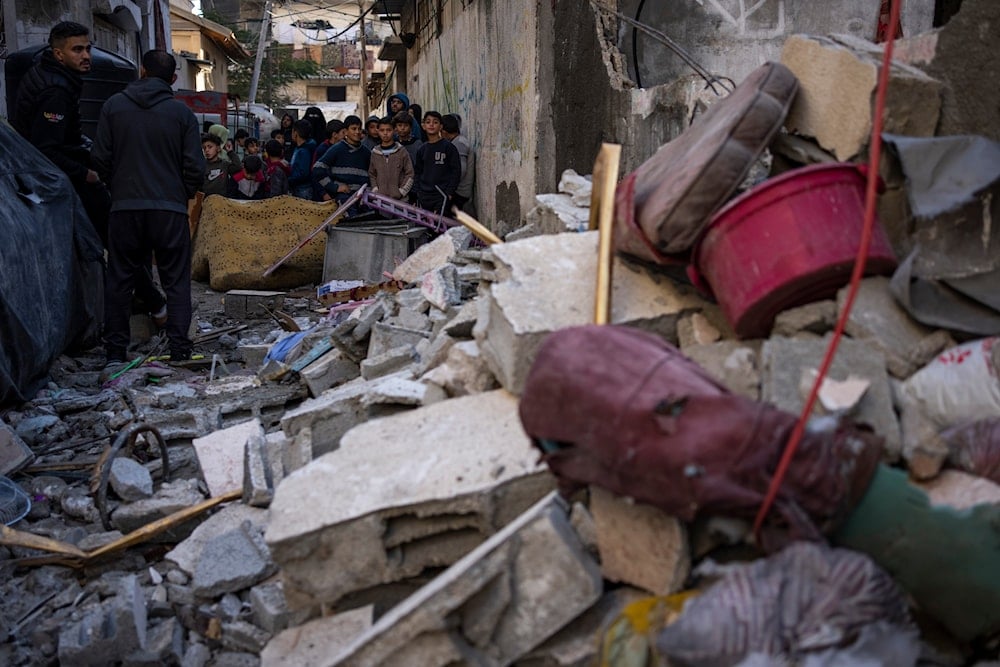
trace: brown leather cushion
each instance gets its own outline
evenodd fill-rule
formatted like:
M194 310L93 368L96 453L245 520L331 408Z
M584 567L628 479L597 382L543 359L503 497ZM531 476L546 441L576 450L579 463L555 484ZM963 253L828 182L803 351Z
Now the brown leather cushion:
M661 148L617 187L615 212L615 249L659 264L683 261L712 214L727 201L742 181L754 162L780 128L798 89L798 82L789 69L779 63L769 62L756 69L727 97L714 104L681 135Z

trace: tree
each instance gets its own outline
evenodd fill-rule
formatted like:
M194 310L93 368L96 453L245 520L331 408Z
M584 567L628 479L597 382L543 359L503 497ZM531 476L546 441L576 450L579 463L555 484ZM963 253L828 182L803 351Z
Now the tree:
M290 100L283 92L284 87L296 80L318 75L322 69L319 64L309 59L293 58L293 46L271 42L266 48L258 89L257 101L274 108L286 107ZM229 93L238 95L243 99L248 99L250 84L253 72L253 60L246 62L229 62L228 67ZM207 9L204 13L205 18L230 28L239 42L243 44L252 45L257 41L258 33L245 29L241 29L229 22L220 13Z

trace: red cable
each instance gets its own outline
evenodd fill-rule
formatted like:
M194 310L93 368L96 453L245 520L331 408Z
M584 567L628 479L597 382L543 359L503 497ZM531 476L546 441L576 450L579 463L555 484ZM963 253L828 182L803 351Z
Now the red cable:
M882 66L879 73L867 175L864 220L860 244L852 274L847 298L804 408L789 438L754 523L754 534L759 545L761 527L776 498L784 478L801 441L805 428L816 402L820 388L830 368L859 289L864 271L875 221L876 198L882 140L881 135L890 68L895 35L891 34L885 43ZM891 5L889 26L895 26L899 22L902 0L890 0Z

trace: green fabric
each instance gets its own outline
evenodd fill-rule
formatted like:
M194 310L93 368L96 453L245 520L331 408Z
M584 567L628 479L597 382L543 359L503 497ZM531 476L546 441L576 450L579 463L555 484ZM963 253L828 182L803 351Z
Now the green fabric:
M930 505L928 496L919 488L909 483L905 472L880 465L865 496L833 539L837 544L866 553L890 573L924 610L939 621L957 638L964 641L1000 631L1000 505L981 505L962 510Z

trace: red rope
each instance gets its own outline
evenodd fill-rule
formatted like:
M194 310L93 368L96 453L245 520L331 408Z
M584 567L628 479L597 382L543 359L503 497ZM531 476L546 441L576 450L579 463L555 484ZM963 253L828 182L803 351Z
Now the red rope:
M891 60L894 42L894 36L885 42L882 66L879 73L867 175L864 220L860 244L843 310L838 320L832 337L802 412L789 438L754 523L754 534L759 544L761 527L776 498L788 469L801 441L805 428L816 402L820 388L830 368L859 289L864 272L875 221L876 199L882 141L881 136ZM898 25L902 0L888 0L891 4L889 25Z

